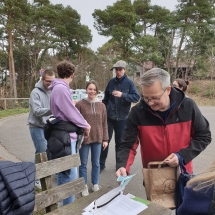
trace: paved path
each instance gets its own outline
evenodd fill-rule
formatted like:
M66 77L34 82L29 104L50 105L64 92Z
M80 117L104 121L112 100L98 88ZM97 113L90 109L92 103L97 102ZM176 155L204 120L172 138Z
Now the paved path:
M23 114L15 117L11 117L1 120L0 121L0 157L4 157L9 160L34 161L34 147L30 135L28 128L27 121L28 114ZM194 161L194 173L202 170L210 164L214 160L215 144L215 107L200 107L201 111L210 123L212 134L213 141L207 148L207 149L198 156ZM139 150L138 152L135 161L131 169L132 174L136 173L136 176L132 180L126 187L126 191L143 198L146 198L144 190L142 184L142 177L141 160ZM114 145L112 140L110 144L110 149L109 156L107 162L106 169L101 173L100 178L100 185L104 186L108 185L117 186L115 175L115 158ZM88 178L90 179L90 174L88 174Z

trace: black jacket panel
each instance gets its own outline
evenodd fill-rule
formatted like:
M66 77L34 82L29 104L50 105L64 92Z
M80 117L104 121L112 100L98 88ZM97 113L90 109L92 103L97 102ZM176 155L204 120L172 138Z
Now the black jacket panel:
M52 125L52 128L51 135L48 140L47 149L48 160L59 158L65 156L71 155L71 142L69 133L75 132L78 134L83 134L84 130L83 129L78 127L72 123L63 121L60 121L55 124Z
M26 215L31 214L34 208L35 194L34 190L35 176L35 164L31 162L22 162L16 163L9 161L0 161L0 214L5 215Z

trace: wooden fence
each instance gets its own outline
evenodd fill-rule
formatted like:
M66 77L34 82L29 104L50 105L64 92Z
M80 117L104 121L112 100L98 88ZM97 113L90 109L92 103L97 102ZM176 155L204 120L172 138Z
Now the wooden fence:
M29 106L29 99L31 98L0 98L0 110L12 109L17 108L28 108Z

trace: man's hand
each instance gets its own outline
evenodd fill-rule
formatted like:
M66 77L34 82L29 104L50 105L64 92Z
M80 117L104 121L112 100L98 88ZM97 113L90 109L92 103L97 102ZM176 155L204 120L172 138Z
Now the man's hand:
M123 167L119 168L116 172L116 177L118 178L120 176L127 176L126 169Z
M173 153L169 155L163 162L167 164L171 167L177 167L179 165L179 161L177 155Z
M122 97L122 92L115 90L112 92L112 96L113 95L116 97Z

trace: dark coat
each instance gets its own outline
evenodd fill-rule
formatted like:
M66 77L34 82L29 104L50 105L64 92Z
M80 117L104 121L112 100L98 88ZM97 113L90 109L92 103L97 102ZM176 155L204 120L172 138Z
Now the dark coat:
M0 161L0 215L30 215L33 211L35 202L35 194L34 190L35 180L35 164L31 162L22 162L16 163L9 161Z
M107 112L107 117L113 119L120 120L124 120L127 118L131 105L132 102L137 102L140 98L139 94L133 82L125 75L119 80L116 77L111 79L108 83L107 88L106 86L104 98L102 101L105 104ZM122 92L122 97L118 98L111 94L115 90Z
M51 134L48 140L47 149L47 153L49 160L58 158L66 156L71 155L71 141L69 133L76 132L78 135L83 134L84 130L83 129L78 127L72 123L71 122L59 121L58 122L52 125L52 129Z

